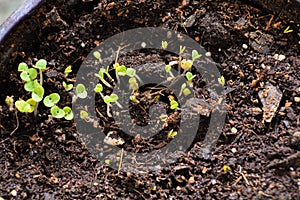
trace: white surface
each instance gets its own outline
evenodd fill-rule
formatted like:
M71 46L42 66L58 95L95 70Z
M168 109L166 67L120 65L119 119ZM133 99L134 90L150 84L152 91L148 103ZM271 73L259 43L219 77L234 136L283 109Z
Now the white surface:
M24 1L25 0L0 0L0 23L1 25L3 21L10 16L10 14L20 6Z

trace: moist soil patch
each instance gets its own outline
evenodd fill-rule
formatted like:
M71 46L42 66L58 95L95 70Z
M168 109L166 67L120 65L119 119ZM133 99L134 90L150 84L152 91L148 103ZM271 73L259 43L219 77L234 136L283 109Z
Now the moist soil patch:
M0 199L172 199L300 199L300 136L300 91L299 24L281 14L275 15L263 8L250 5L243 1L114 1L81 1L48 1L28 17L13 31L9 34L1 45L0 103ZM38 117L11 111L5 103L5 97L13 95L15 99L28 98L29 94L24 91L17 69L19 62L31 63L41 58L49 61L43 84L47 92L60 92L61 97L60 106L70 106L72 101L71 95L63 89L62 82L67 80L64 74L64 69L71 64L73 71L68 77L68 81L74 80L81 64L89 53L104 40L118 33L137 27L162 27L178 31L191 37L208 51L226 82L225 86L233 89L226 97L227 114L224 128L216 146L208 159L201 158L199 151L210 117L202 117L197 135L189 150L173 164L143 175L111 169L95 158L82 144L73 121L49 119L49 109L40 105ZM264 120L263 105L258 95L267 82L276 87L283 94L276 112L270 124ZM136 68L154 61L168 61L172 55L152 50L143 50L120 57L119 62L129 67ZM160 133L152 140L122 135L127 142L124 148L129 151L149 151L163 146L169 139L165 137L169 130ZM149 120L149 108L154 105L159 108L165 106L163 98L161 104L154 101L142 101L146 94L142 92L136 97L142 102L139 108L133 104L130 111L135 123L146 124ZM112 131L113 122L106 114L106 106L100 98L96 98L96 105L100 114L100 123L105 130ZM194 82L195 95L209 101L209 95L205 89L205 84L198 75ZM162 87L154 89L149 86L140 91L163 92L162 96L167 97L173 91L164 91ZM177 114L169 110L175 116L168 126L174 129L178 129Z

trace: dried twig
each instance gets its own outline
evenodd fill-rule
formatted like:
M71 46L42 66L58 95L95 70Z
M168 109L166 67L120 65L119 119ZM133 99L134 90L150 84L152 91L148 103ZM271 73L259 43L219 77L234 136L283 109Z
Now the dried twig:
M17 109L15 112L17 124L15 129L9 134L12 135L13 135L19 127L19 121L17 113Z

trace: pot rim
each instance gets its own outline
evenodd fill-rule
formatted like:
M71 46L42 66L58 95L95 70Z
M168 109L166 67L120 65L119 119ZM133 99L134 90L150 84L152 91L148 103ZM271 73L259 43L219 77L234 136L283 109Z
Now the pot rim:
M26 0L23 4L8 17L0 26L0 43L2 43L2 42L6 36L10 33L13 28L17 27L18 24L27 16L37 7L43 2L47 0Z

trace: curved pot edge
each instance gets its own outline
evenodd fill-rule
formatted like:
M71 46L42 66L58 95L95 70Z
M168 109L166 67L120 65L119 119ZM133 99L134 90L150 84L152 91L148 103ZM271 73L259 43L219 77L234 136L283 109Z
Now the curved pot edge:
M1 44L3 40L10 32L13 28L17 26L22 19L28 15L37 7L43 2L46 0L26 0L23 4L8 17L0 26L0 44Z

